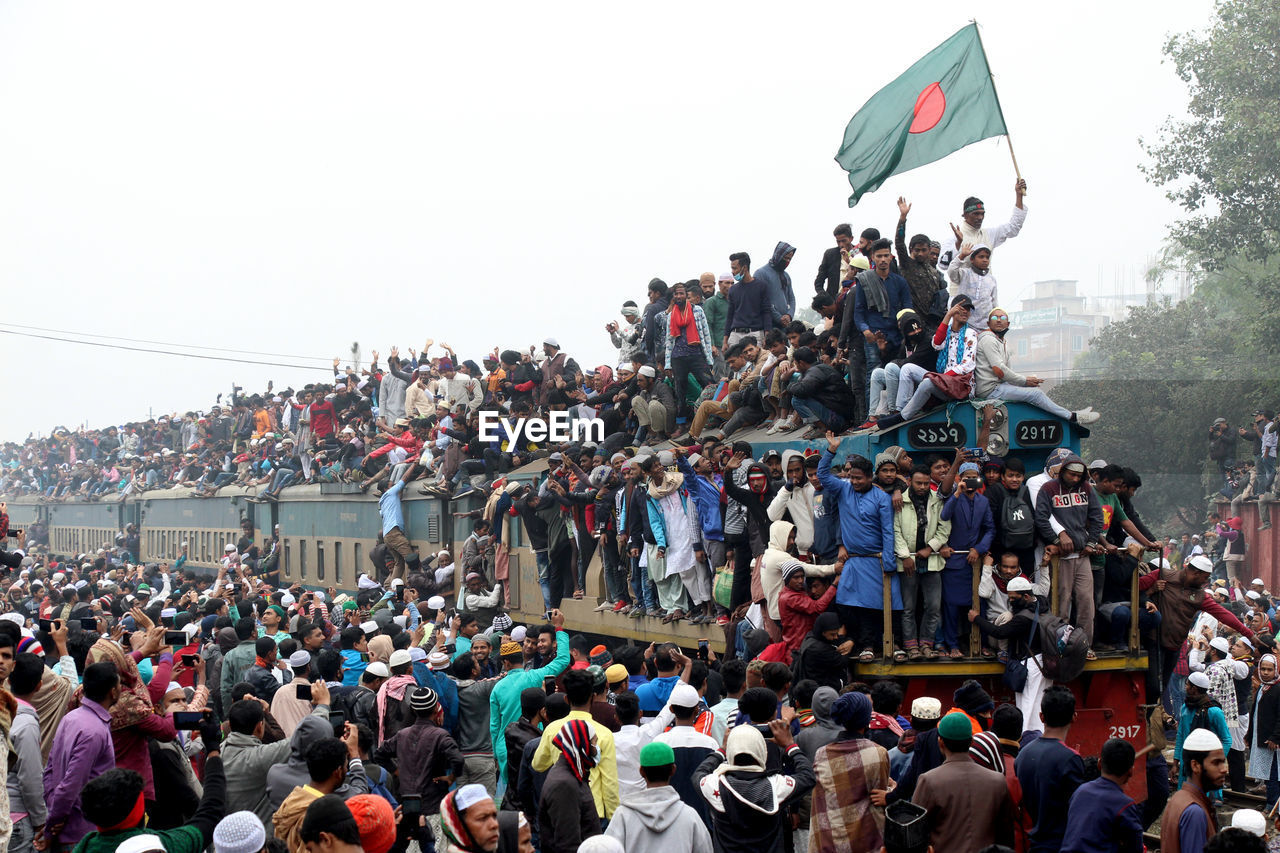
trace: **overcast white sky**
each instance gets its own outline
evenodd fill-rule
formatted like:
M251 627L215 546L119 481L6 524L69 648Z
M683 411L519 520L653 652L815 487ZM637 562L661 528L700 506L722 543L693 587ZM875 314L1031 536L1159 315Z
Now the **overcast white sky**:
M780 238L799 247L791 268L798 298L807 303L817 263L839 221L891 231L900 193L915 203L908 229L942 237L969 193L987 201L989 223L1004 221L1012 204L1013 172L1004 142L984 141L938 163L894 178L849 211L847 177L832 160L849 117L874 92L976 14L1029 192L1027 226L992 262L1008 309L1036 278L1078 278L1090 289L1154 255L1176 210L1138 173L1139 141L1184 107L1186 91L1160 53L1168 33L1207 26L1211 2L1087 3L1049 9L1021 2L891 4L712 2L626 6L592 3L50 3L30 0L0 4L0 276L5 283L3 323L290 355L266 360L318 366L314 371L152 355L0 334L7 398L0 410L0 438L17 439L60 423L100 425L207 406L234 381L251 390L324 379L323 364L358 340L366 352L447 340L465 359L498 345L519 349L553 334L586 367L616 360L602 327L627 297L642 302L651 276L671 281L727 271L727 254L744 249L762 263Z

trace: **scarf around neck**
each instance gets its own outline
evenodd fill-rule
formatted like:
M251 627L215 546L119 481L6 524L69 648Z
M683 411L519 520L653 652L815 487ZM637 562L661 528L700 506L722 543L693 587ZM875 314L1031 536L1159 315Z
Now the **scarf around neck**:
M684 478L682 473L678 472L666 472L664 479L661 484L655 484L649 480L648 491L649 496L656 499L660 499L670 495L676 491L682 486Z
M669 326L671 337L678 337L683 329L687 342L691 345L699 344L700 340L697 330L692 303L686 301L683 310L674 302L670 305L670 315Z
M957 336L956 341L956 352L955 361L958 365L964 361L965 345L967 325L958 330L948 328L945 344L938 354L936 364L936 371L943 374L946 370L951 344L953 336Z

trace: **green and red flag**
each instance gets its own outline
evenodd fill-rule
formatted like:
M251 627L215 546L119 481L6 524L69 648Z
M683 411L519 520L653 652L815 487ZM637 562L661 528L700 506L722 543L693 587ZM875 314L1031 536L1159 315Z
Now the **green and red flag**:
M1008 133L977 28L976 23L966 26L876 93L849 121L836 160L848 173L853 192L848 203L852 208L864 193L878 189L890 176L936 161L974 142Z

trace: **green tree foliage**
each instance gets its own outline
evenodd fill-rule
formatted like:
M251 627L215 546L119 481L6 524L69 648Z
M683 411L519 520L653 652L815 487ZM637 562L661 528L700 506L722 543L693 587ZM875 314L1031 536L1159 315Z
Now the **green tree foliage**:
M1273 0L1219 0L1208 32L1173 35L1164 50L1189 90L1188 119L1171 119L1163 126L1158 142L1143 145L1153 162L1143 169L1149 180L1166 187L1170 198L1192 215L1173 227L1171 237L1211 268L1236 255L1255 261L1280 255L1280 86L1280 5Z
M1138 504L1169 533L1197 527L1203 518L1205 494L1222 484L1216 469L1207 459L1208 429L1215 417L1226 417L1234 428L1251 423L1252 410L1280 408L1280 287L1280 109L1280 5L1273 0L1219 0L1207 32L1175 35L1164 50L1189 90L1188 118L1168 120L1155 143L1143 145L1151 160L1142 170L1190 215L1170 228L1170 263L1197 271L1195 293L1184 302L1132 309L1128 318L1105 329L1077 365L1072 379L1054 390L1054 397L1073 410L1089 404L1104 415L1084 444L1085 456L1133 466L1145 480ZM1239 458L1251 458L1251 445L1240 442Z

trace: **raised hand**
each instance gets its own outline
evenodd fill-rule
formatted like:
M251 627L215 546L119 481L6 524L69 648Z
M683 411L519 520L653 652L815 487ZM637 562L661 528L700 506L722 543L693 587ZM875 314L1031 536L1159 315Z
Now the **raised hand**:
M963 240L960 229L953 223L949 223L951 229L955 237L955 244L958 249L961 245Z
M899 197L897 201L897 205L900 212L900 218L905 220L911 209L911 204L906 201L905 197Z
M825 436L828 443L828 450L834 454L839 449L840 441L839 437L831 430L827 430Z

